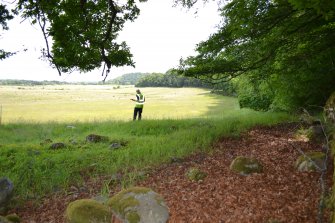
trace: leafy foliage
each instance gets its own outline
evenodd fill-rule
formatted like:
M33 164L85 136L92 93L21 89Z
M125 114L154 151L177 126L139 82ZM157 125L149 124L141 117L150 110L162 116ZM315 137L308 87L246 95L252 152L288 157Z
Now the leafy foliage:
M247 76L242 82L238 91L245 96L249 95L249 99L254 98L253 103L258 99L257 106L261 109L272 109L291 110L301 106L318 105L323 105L331 92L335 90L334 60L335 48L335 14L335 2L326 0L312 0L308 1L296 0L287 1L283 0L270 1L266 0L232 0L221 9L223 20L217 33L211 35L209 39L198 44L197 49L198 54L181 61L180 72L187 76L191 76L216 82L228 81L242 75ZM255 107L245 100L242 104L246 106ZM265 101L263 97L258 97L256 93L264 96L270 93ZM261 83L267 87L256 85Z
M164 74L160 73L153 73L151 74L146 76L142 78L137 82L135 86L138 87L212 87L212 85L193 78L190 78L184 77L169 73Z
M83 72L92 70L99 67L104 63L107 67L107 75L112 65L117 67L125 65L130 65L135 66L129 48L126 43L117 41L118 34L122 29L126 21L134 21L138 16L140 11L136 4L135 0L127 0L122 3L112 0L104 1L82 0L65 1L57 0L44 0L40 1L20 0L17 5L17 11L21 12L24 18L30 18L33 23L38 23L43 32L46 43L46 49L44 49L44 56L58 69L59 73L64 72L68 72L76 69ZM48 45L51 38L52 46ZM138 0L144 2L147 0Z
M5 5L1 4L0 5L0 24L2 29L4 30L8 30L7 21L13 19L13 15L9 12ZM2 60L12 55L14 53L4 51L3 49L0 49L0 60Z

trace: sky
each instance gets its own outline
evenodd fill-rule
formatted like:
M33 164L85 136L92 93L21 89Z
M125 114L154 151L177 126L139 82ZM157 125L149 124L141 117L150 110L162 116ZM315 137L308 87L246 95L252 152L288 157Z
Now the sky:
M173 7L173 0L155 0L144 3L138 3L141 10L139 17L133 22L127 22L123 30L119 36L119 41L126 41L134 58L135 68L126 66L121 68L112 67L107 81L123 74L137 72L149 73L156 72L164 73L168 70L178 66L181 57L186 58L187 56L194 55L196 44L208 38L210 34L215 32L219 23L220 19L216 3L212 2L205 4L201 3L197 5L197 14L194 9L189 10L179 7ZM60 77L56 69L51 68L48 62L40 59L41 53L41 49L46 46L41 32L37 26L33 26L27 21L22 21L22 18L16 18L8 22L9 31L0 31L0 48L9 51L21 51L8 59L0 61L0 79L14 79L35 80L39 81L46 80L51 80L71 82L97 82L103 80L102 73L102 68L88 73L84 73L74 72L70 74L63 73Z

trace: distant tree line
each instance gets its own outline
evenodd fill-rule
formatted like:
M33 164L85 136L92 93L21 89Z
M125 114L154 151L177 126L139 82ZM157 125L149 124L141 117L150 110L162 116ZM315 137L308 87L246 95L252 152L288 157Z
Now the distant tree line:
M172 74L152 73L152 74L145 76L138 80L138 82L134 85L137 87L198 87L211 88L214 86L210 83L207 83L202 81L198 79L188 77L180 76Z
M135 85L141 78L146 76L150 74L148 73L129 73L108 81L106 81L106 84L125 85Z
M73 82L55 81L49 81L43 80L45 81L24 80L8 79L2 79L4 80L0 80L0 85L5 85L24 86L34 86L53 85L101 85L105 84L101 81L97 82Z
M72 82L50 81L19 80L9 79L4 80L0 80L0 85L30 86L57 85L110 85L134 85L137 87L174 87L178 88L185 87L193 87L206 88L211 89L213 93L221 94L225 95L236 96L234 84L230 82L224 82L215 84L201 80L195 78L182 76L172 73L168 71L167 73L129 73L108 81L104 82Z
M28 86L45 85L57 85L70 84L66 82L52 81L43 81L25 80L18 80L10 79L6 79L4 80L0 80L0 85L11 85Z

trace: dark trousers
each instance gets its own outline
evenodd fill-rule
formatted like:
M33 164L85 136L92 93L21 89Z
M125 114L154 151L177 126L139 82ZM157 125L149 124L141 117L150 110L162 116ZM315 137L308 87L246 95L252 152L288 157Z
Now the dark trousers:
M138 113L138 120L141 120L143 108L136 108L135 106L134 111L133 120L137 120L136 119Z

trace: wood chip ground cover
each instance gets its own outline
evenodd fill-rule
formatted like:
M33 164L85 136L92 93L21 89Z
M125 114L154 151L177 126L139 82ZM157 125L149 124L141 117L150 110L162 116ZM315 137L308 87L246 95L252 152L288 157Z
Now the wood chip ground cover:
M256 127L236 138L223 138L213 145L213 151L209 154L195 154L182 160L183 161L164 165L150 172L149 176L144 181L138 182L139 186L149 187L164 196L170 211L170 223L209 222L258 222L295 222L300 223L317 222L319 200L320 196L319 173L313 172L297 172L293 166L300 153L293 147L297 147L304 151L321 151L321 145L298 140L293 136L298 124L282 124L272 127ZM74 200L82 198L89 198L99 195L102 187L102 180L90 180L80 188L73 187L67 194L56 194L46 198L39 204L28 202L22 207L12 210L22 217L22 222L33 223L64 223L64 212L68 203ZM264 173L241 176L229 170L229 166L232 160L238 156L256 157L264 166ZM202 182L191 182L184 176L190 167L196 167L208 174ZM330 161L327 179L327 189L332 186L332 161ZM329 212L325 210L324 220L329 219ZM119 188L111 188L111 197Z

